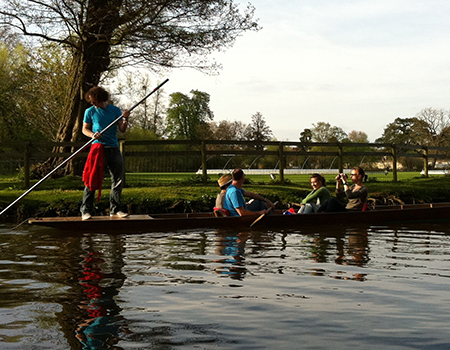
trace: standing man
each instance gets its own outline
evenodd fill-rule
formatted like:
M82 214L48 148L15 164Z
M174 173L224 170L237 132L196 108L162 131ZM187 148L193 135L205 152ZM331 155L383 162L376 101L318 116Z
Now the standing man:
M86 184L84 191L82 203L80 210L82 215L82 220L86 220L90 219L94 208L95 189L101 190L101 180L103 176L103 165L108 167L111 176L110 213L111 217L126 217L129 215L120 210L120 203L123 186L124 168L124 163L122 155L120 151L117 135L117 129L124 133L127 128L130 112L127 110L122 113L120 109L108 103L109 99L109 93L102 88L97 86L90 89L85 96L86 100L93 105L85 111L82 132L88 137L95 139L91 147L91 152L90 156L93 155L93 149L97 150L98 158L92 161L96 164L100 162L100 167L94 167L101 172L95 176L101 179L97 183L97 187L93 187ZM124 117L102 134L99 133L103 130L121 115ZM85 173L88 167L89 166L85 166ZM87 174L82 174L84 179Z
M245 191L242 187L245 181L245 175L242 169L235 169L232 174L232 184L227 188L223 205L224 209L228 210L232 216L258 215L266 213L268 208L274 209L274 205L270 200L252 192ZM251 204L247 206L244 196L255 200Z

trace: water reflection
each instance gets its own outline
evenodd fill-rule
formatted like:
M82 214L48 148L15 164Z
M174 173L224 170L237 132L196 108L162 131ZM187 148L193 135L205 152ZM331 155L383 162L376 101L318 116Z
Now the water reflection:
M328 232L321 232L319 233L306 235L304 240L307 244L310 257L314 261L318 263L325 263L334 261L337 264L353 265L358 266L363 266L370 260L369 255L368 229L343 229L341 230L334 230L332 233Z
M225 276L238 280L242 280L245 276L247 270L245 266L245 244L249 237L249 232L245 232L234 234L221 231L217 231L215 234L216 237L215 242L215 253L218 255L224 256L224 258L214 260L213 263L219 263L220 265L215 268L214 271L219 274Z
M410 312L405 324L421 319L416 314L417 307L405 310L410 303L429 303L420 316L428 317L441 306L449 283L448 252L450 239L444 232L418 227L390 227L364 229L335 229L330 232L193 231L135 235L98 235L66 236L47 233L0 233L1 264L0 275L0 347L13 344L25 350L31 341L41 348L67 349L196 348L275 348L278 342L286 342L278 348L294 348L298 341L307 339L287 329L305 329L317 339L326 339L327 333L314 326L328 320L329 329L343 329L342 338L353 336L369 348L376 348L370 337L360 337L365 327L347 327L328 314L329 310L344 305L335 313L341 315L350 313L355 320L353 326L371 322L361 318L355 304L376 321L368 325L367 331L384 324L380 320L396 319ZM258 337L262 329L269 330L266 338ZM362 291L378 302L367 302ZM445 325L436 321L432 332ZM410 324L410 329L418 329L418 324ZM351 283L369 279L370 283ZM379 305L385 306L389 311L383 312ZM270 328L264 321L270 317ZM394 305L403 305L398 311ZM327 335L336 335L334 330Z
M278 249L274 247L275 233L268 232L246 231L236 233L232 231L220 230L216 230L214 233L215 240L214 244L215 248L215 254L223 257L213 260L213 263L220 264L214 268L215 272L223 277L228 277L235 280L243 280L248 272L246 264L246 257L256 257L263 256L265 252ZM284 245L287 241L283 241L285 235L282 235L282 241ZM284 249L281 246L280 250Z
M123 349L115 345L121 340L119 332L129 333L126 322L120 315L121 309L117 304L115 299L126 278L122 271L124 263L123 259L124 243L120 237L114 236L108 243L96 248L96 242L90 237L85 237L82 243L84 256L81 265L81 271L82 277L79 277L79 283L83 290L83 299L79 301L79 306L81 313L76 331L75 330L76 337L82 345L82 349Z
M339 236L336 241L337 255L335 261L338 264L361 266L364 266L370 260L369 256L369 252L368 235L367 230L347 230L345 237Z
M223 277L228 277L235 280L243 280L248 272L252 273L246 265L246 258L262 257L268 251L278 251L278 258L284 258L282 251L290 250L289 243L289 238L287 233L280 235L280 243L275 242L275 234L248 232L233 233L229 231L218 230L214 232L215 239L214 243L215 249L215 254L221 257L212 261L217 264L213 271ZM297 247L297 253L301 255L305 253L313 261L321 264L333 262L337 265L346 265L364 267L370 260L368 233L367 229L344 229L326 233L303 234L301 243ZM326 273L324 269L318 267L313 269L312 275L322 276ZM362 282L365 278L365 274L355 274L351 278ZM283 267L278 267L272 272L283 273ZM258 268L253 263L252 269ZM265 268L270 267L265 264Z

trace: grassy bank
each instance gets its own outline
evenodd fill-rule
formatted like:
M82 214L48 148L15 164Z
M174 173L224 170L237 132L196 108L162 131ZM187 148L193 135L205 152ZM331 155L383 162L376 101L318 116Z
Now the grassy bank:
M206 184L201 183L200 178L191 174L178 175L165 176L163 181L152 180L150 187L146 182L145 187L126 187L123 192L123 204L132 214L145 213L208 211L212 210L218 190L216 175ZM44 182L21 201L7 212L4 216L20 221L33 216L79 216L79 207L81 203L83 184L80 177L69 176L61 179L54 180L50 179ZM370 197L376 199L378 204L430 202L442 202L449 201L450 195L450 177L444 176L437 176L428 178L420 177L415 173L410 176L404 174L398 182L381 181L373 175L366 184L370 192ZM283 184L272 180L266 176L255 175L249 178L250 182L244 186L246 190L259 193L286 206L292 203L299 203L305 195L311 191L308 175L299 175ZM4 208L25 192L21 185L21 181L13 177L1 177L0 182L0 207ZM96 202L96 215L107 215L109 206L109 181L105 180L100 202ZM331 176L327 176L329 190L334 192L334 182Z

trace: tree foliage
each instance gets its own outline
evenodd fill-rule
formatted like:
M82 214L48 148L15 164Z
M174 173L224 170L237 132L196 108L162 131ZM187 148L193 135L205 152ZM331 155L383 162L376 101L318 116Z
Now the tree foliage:
M350 142L357 143L369 143L368 135L364 132L363 131L359 131L353 130L348 134L348 138Z
M423 126L422 122L417 118L402 118L398 117L393 122L388 124L384 130L382 136L376 140L376 142L383 143L408 144L407 145L419 144L422 136L422 132Z
M348 137L344 130L340 127L334 126L327 122L318 122L317 124L313 124L313 128L311 130L311 140L314 142L340 142Z
M134 109L131 117L129 120L129 130L140 129L151 131L153 135L157 135L162 136L165 131L165 120L166 108L163 101L164 99L164 93L163 89L159 89L142 103ZM138 75L128 72L125 76L125 78L119 82L118 91L121 100L125 99L128 101L141 101L152 89L152 85L150 77L148 74Z
M213 119L213 113L209 107L210 95L204 92L196 90L191 90L191 97L179 92L174 93L170 95L169 107L167 110L167 130L169 138L173 139L188 140L198 140L204 138L208 133L209 127L208 122Z
M223 120L218 122L210 122L209 125L211 132L207 139L218 140L227 140L231 141L234 140L241 141L245 140L245 132L247 125L240 121L231 121Z
M300 134L300 142L334 143L348 140L348 136L342 128L336 126L332 126L330 123L324 122L318 122L317 124L313 124L311 128L304 129ZM309 163L312 168L325 168L333 164L335 158L328 156L311 156L303 161ZM321 146L315 146L310 148L303 145L303 150L307 151L322 152L330 152L338 150L336 148ZM302 158L300 162L303 162Z
M450 111L441 109L425 108L415 116L420 122L416 126L418 135L420 133L420 141L425 145L440 147L442 147L450 145Z
M26 131L28 128L26 124L26 120L22 117L23 110L22 103L24 91L23 90L31 80L30 79L33 73L31 67L28 62L28 55L24 47L19 44L12 47L0 42L0 80L2 83L0 86L0 140L5 141L20 140L22 135L16 131Z
M24 101L24 105L26 112L26 116L29 121L31 127L42 132L46 139L55 140L63 115L67 89L69 82L68 77L69 63L67 53L54 43L50 43L42 46L32 51L31 63L34 70L35 75L32 81L29 85L29 92Z
M260 112L256 112L252 117L252 121L246 128L244 132L244 136L247 141L263 142L268 141L273 137L273 133L269 126L267 125L265 120L263 116ZM256 145L257 150L262 149L263 145Z
M7 141L15 140L19 141L41 139L52 140L60 123L62 107L67 80L65 74L65 59L58 47L51 45L31 52L19 40L7 40L0 43L0 78L2 82L0 89L0 140Z

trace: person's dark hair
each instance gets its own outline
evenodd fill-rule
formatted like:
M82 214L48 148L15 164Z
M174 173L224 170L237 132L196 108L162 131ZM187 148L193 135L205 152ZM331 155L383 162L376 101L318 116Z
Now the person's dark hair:
M326 181L324 177L320 174L316 173L313 173L310 178L310 179L315 178L319 180L322 184L322 186L326 186Z
M358 166L357 166L353 168L353 170L357 170L359 175L363 176L362 177L363 180L365 176L365 172L363 168Z
M93 98L94 99L98 102L107 102L109 99L109 93L104 89L102 87L96 86L87 91L85 95L85 97L86 101L91 102Z
M240 180L243 178L244 174L243 170L238 168L233 171L232 176L233 180L239 181Z

